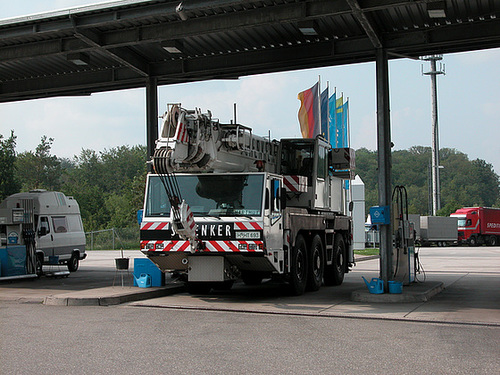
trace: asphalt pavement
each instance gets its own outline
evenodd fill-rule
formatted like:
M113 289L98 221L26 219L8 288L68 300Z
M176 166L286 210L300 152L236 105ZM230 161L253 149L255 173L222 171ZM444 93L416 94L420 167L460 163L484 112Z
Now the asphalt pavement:
M186 292L183 285L168 278L165 287L141 288L133 286L133 258L145 257L138 251L126 251L124 256L131 258L131 268L126 271L116 271L113 259L119 256L115 251L90 251L88 258L80 263L80 269L66 277L50 277L44 276L39 279L0 282L0 301L16 301L20 303L42 303L46 305L73 306L102 306L122 304L154 308L247 312L251 313L398 320L454 323L493 326L500 326L500 251L500 247L480 247L474 248L462 247L458 248L420 248L420 256L425 272L417 275L418 282L403 287L402 294L370 294L361 276L369 280L378 276L379 259L371 257L358 257L356 267L346 276L343 285L334 287L322 287L319 291L306 293L302 296L290 296L282 283L268 281L259 286L246 286L242 282L236 283L230 291L213 291L207 295L191 295ZM48 271L65 271L65 266L52 266Z

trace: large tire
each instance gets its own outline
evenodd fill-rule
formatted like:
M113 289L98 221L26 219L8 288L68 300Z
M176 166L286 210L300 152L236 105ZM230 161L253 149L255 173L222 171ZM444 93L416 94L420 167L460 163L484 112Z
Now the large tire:
M333 256L333 260L332 265L326 266L325 271L324 280L325 278L325 285L330 286L337 285L341 285L343 281L346 267L346 256L345 245L343 237L341 234L336 234L334 240Z
M471 236L469 240L469 245L472 246L478 246L478 242L477 237L473 236Z
M306 288L308 277L307 247L305 239L302 235L298 235L295 242L295 245L292 250L291 268L290 277L290 290L293 295L302 295Z
M308 267L309 265L308 274L307 289L313 291L319 290L322 284L324 272L324 252L323 243L319 235L315 235L312 241L309 253L308 260Z
M489 239L489 245L492 246L497 246L497 237L495 235L491 235Z
M68 270L71 272L75 272L78 270L79 266L79 255L77 252L73 252L73 253L70 259L67 264Z

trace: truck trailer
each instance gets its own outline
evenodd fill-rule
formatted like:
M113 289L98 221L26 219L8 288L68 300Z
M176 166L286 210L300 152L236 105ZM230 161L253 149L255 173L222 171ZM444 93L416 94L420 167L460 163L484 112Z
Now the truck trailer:
M283 139L279 141L253 135L251 128L234 123L224 124L212 118L211 112L203 113L198 109L187 110L178 105L169 105L151 164L152 171L147 178L144 209L140 233L142 252L164 272L171 272L185 280L191 293L207 293L212 289L229 289L237 279L242 279L246 284L255 285L268 278L280 279L288 283L293 294L300 295L306 290L318 290L322 284L339 285L354 264L352 245L352 222L344 187L345 179L351 179L354 166L354 151L348 148L332 149L328 142L320 136L314 139Z
M416 214L408 214L409 220L414 226L416 244L423 246L430 246L434 245L439 246L447 246L456 244L457 240L457 222L456 218L435 216L423 216Z
M421 216L419 229L420 233L419 241L422 246L429 246L433 245L442 246L446 246L454 244L457 242L457 219L452 217L430 216Z
M459 209L450 216L458 219L458 240L459 244L468 244L471 246L476 246L484 244L492 246L498 246L500 239L500 208L478 207L468 207Z

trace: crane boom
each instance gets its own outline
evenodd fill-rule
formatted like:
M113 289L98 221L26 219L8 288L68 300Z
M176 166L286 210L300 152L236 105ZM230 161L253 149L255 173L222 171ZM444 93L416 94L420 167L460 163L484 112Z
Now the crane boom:
M177 105L179 104L169 105L169 110L163 117L163 125L161 136L157 142L153 160L156 173L188 172L230 172L263 171L276 172L278 155L278 142L258 136L253 135L250 128L240 124L221 124L218 120L214 120L210 111L203 113L199 109L187 110Z

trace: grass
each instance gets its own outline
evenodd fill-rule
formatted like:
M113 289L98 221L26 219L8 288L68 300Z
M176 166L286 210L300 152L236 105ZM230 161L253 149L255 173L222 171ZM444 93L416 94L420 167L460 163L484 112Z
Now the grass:
M368 249L360 250L354 250L354 253L358 255L367 255L365 256L374 255L379 255L379 249L377 248L366 248Z

